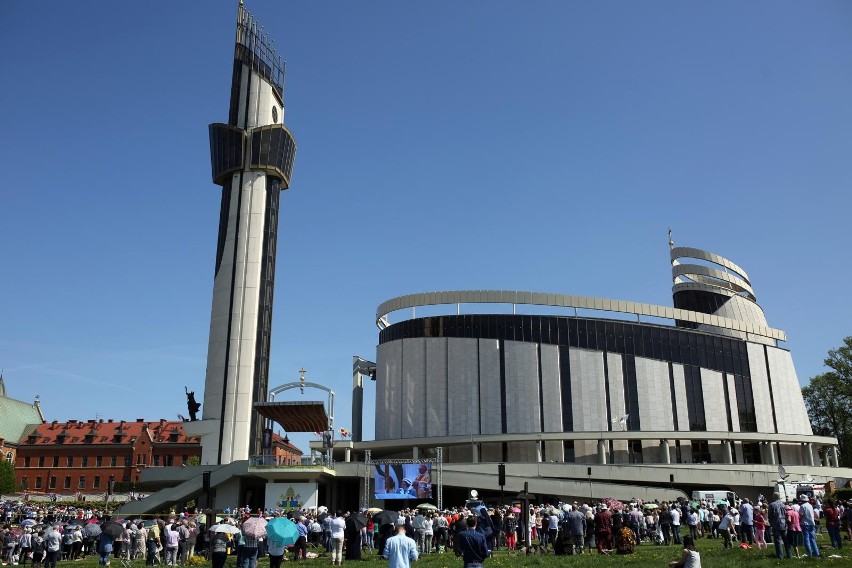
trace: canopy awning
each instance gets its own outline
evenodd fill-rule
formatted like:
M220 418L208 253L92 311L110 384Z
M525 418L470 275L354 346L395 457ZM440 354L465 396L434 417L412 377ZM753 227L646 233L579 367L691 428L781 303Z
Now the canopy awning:
M316 401L284 401L280 402L254 402L254 408L263 416L278 423L288 432L323 432L328 428L329 418L326 412L324 403Z

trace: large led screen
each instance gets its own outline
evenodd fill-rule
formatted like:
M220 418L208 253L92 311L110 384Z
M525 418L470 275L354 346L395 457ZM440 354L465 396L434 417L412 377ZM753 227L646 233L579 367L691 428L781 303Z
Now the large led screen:
M376 464L374 474L374 494L376 499L432 499L432 463L405 463L403 464Z

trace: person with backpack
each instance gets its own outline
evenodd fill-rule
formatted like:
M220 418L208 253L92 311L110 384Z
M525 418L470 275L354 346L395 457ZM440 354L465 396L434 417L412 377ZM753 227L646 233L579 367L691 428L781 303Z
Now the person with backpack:
M40 568L44 554L44 531L42 530L32 537L32 568Z

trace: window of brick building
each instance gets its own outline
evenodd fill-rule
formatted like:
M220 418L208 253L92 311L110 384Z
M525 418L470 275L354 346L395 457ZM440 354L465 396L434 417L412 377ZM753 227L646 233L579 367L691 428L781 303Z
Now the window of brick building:
M95 460L96 462L96 467L102 467L103 463L103 457L101 456L97 456Z
M155 466L159 466L160 464L160 456L158 455L154 455L153 458L153 465Z
M38 460L38 467L44 467L45 463L45 460L44 456L40 456Z
M29 489L28 488L28 480L27 476L22 476L21 481L21 488L25 490Z
M132 456L128 455L129 456L125 456L125 467L130 467L132 464Z
M67 459L67 467L73 467L73 456L68 456Z
M83 456L81 459L81 467L88 467L88 456Z
M86 487L86 477L82 475L79 479L78 485L78 489L85 489Z
M66 489L70 489L71 487L71 476L66 476L64 482L63 488Z
M93 481L93 489L99 489L100 487L100 476L94 476Z
M50 476L49 479L48 485L48 489L52 489L51 490L56 488L56 477L54 476Z
M42 487L42 477L38 475L35 479L34 484L34 488L37 489L41 489Z
M24 460L24 467L30 467L30 457L25 457Z
M112 467L116 467L118 462L117 461L117 456L113 456L112 455L110 464Z
M59 467L59 456L54 456L53 459L53 467Z

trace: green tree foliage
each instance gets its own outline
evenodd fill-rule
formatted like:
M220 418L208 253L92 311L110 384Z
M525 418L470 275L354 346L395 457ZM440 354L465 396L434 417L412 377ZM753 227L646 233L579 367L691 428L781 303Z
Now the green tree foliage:
M15 471L13 465L4 459L0 460L0 493L8 495L16 492L17 490L15 479Z
M831 371L811 378L810 384L801 390L810 418L815 435L832 436L837 437L840 453L840 465L844 467L852 467L852 414L850 410L852 406L852 336L844 338L844 345L837 349L830 350L824 362Z
M844 345L837 349L830 350L827 357L824 361L825 365L831 369L839 378L843 384L843 389L847 396L852 396L852 335L843 339Z

